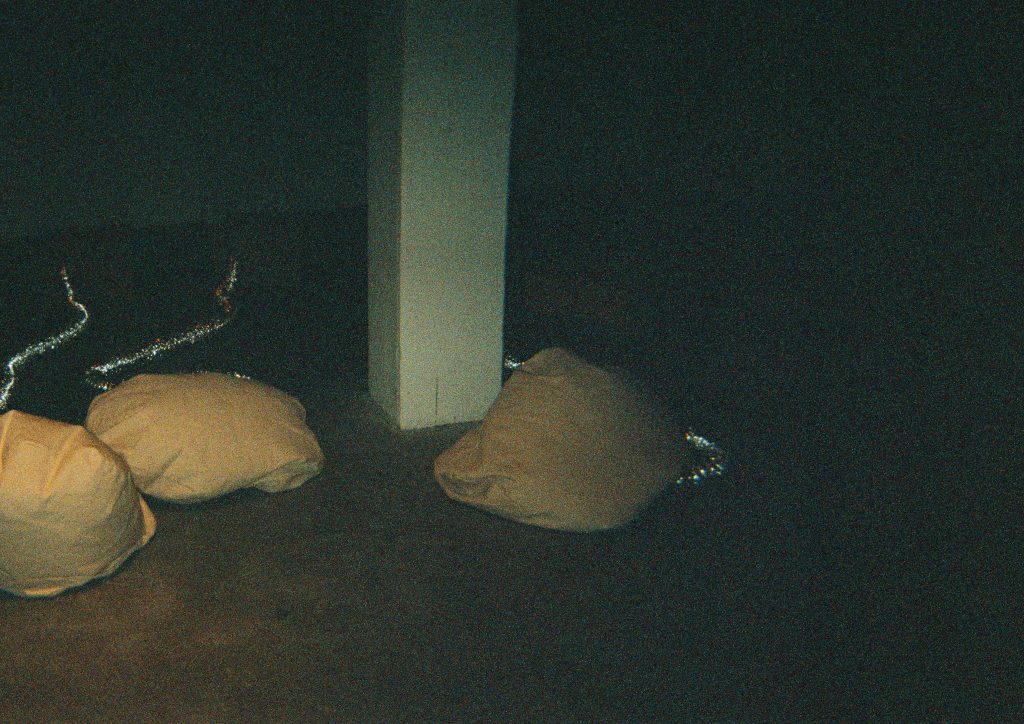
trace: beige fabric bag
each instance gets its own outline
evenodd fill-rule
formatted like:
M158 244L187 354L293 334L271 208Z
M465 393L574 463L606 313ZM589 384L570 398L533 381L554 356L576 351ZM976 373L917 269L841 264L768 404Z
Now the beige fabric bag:
M572 531L592 531L616 527L628 522L683 472L685 463L682 443L671 436L635 388L613 373L591 365L566 350L552 347L537 354L514 371L481 423L435 460L435 479L451 498L523 523Z
M294 489L322 471L325 458L314 434L306 424L306 411L296 399L277 389L250 379L217 373L139 375L94 398L84 425L126 460L138 488L147 495L174 502L199 502L250 486L271 493Z
M129 471L124 461L85 428L11 410L0 417L0 589L22 596L49 596L113 573L129 556L152 539L156 519L131 483Z

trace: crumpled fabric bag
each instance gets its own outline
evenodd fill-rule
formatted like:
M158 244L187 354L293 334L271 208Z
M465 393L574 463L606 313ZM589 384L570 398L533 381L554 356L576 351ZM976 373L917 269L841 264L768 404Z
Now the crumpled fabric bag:
M113 573L136 551L150 540L156 529L154 516L131 482L130 471L122 459L85 428L12 410L0 416L0 589L25 597L51 596Z
M481 422L435 460L434 476L449 497L518 522L547 528L582 532L609 529L628 523L685 470L685 453L680 438L671 434L648 400L630 383L617 374L589 364L567 350L555 347L543 350L525 362L511 375Z
M325 457L312 430L306 424L306 411L296 399L277 389L251 379L226 374L208 372L184 374L140 374L95 397L90 405L84 425L126 460L138 489L148 496L179 503L193 503L210 499L244 488L256 488L271 494L294 489L322 471Z

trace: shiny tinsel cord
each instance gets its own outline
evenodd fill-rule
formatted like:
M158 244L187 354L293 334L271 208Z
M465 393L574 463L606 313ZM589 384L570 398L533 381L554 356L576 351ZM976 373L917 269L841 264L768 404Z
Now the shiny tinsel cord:
M237 280L237 262L233 257L230 261L228 273L222 283L216 289L216 296L224 312L224 319L198 324L191 329L172 338L165 340L159 339L136 353L126 356L116 358L105 363L94 365L86 371L86 379L89 384L100 390L106 391L114 387L116 383L104 378L121 369L143 360L152 360L164 352L186 344L191 344L226 325L234 317L235 309L230 297Z
M33 357L42 354L59 346L80 334L88 322L89 314L85 306L75 300L74 291L70 282L66 269L62 268L60 273L66 289L66 295L68 303L79 311L81 317L78 321L59 333L34 344L9 359L6 365L6 379L0 391L0 413L6 409L11 391L16 381L17 369Z
M691 429L686 432L684 439L689 447L704 458L701 464L695 465L688 474L677 479L676 483L682 485L687 483L698 484L711 477L716 477L724 474L726 468L724 454L713 442L695 433Z

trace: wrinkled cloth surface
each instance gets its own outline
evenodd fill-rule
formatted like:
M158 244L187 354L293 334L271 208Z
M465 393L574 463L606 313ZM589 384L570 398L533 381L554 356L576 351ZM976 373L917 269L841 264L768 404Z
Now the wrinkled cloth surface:
M568 531L593 531L618 527L632 520L646 505L680 475L684 468L683 448L635 386L613 372L591 365L567 350L555 347L543 350L522 364L510 377L479 426L472 429L435 460L434 476L449 497L523 523Z
M0 416L0 589L26 597L51 596L113 573L128 557L152 539L156 526L153 514L132 483L130 473L125 461L85 428L13 410Z
M196 373L188 374L141 374L96 397L89 407L85 426L125 459L139 491L160 499L183 503L201 502L244 488L256 488L272 494L296 488L322 471L325 457L314 434L306 423L306 412L298 400L277 389L250 379L219 373Z

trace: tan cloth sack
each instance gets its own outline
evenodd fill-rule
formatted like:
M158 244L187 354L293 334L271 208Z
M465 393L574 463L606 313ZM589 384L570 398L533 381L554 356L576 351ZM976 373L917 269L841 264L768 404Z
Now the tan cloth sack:
M279 390L253 380L219 373L141 374L96 397L90 405L84 425L126 460L139 491L164 500L187 503L206 500L243 488L256 488L271 493L294 489L322 471L324 457L314 433L306 426L306 411L296 399Z
M566 350L552 347L537 354L514 371L481 423L435 460L435 479L451 498L523 523L572 531L592 531L616 527L628 522L684 471L684 452L681 442L671 436L632 385L613 373L591 365Z
M129 556L152 539L156 519L131 483L129 470L122 459L84 428L12 410L0 416L0 589L22 596L49 596L113 573Z

